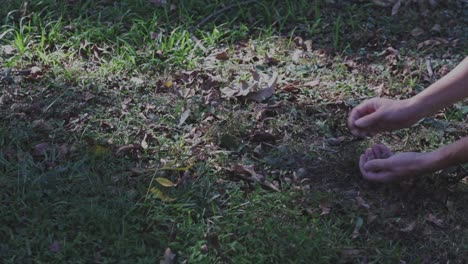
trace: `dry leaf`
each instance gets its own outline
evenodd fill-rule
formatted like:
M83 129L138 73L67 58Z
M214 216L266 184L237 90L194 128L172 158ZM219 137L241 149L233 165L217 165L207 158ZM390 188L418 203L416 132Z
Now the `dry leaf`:
M239 178L248 182L257 183L258 183L265 188L278 192L280 192L280 189L276 185L264 180L266 179L263 177L265 176L255 173L253 165L244 165L236 164L231 167L231 171L235 173Z
M14 53L15 49L12 45L3 45L5 46L0 46L0 53L4 53L6 55L12 55Z
M312 44L313 44L312 40L306 40L304 43L305 48L306 46L306 51L311 52L312 52Z
M426 67L429 77L433 77L434 74L432 68L431 64L431 60L429 59L428 59L426 61Z
M352 238L354 239L360 236L359 230L360 230L364 223L363 219L360 217L359 217L356 219L355 228L353 231Z
M255 91L247 95L247 99L255 101L260 102L268 98L273 95L278 77L278 73L274 72L272 77L271 78L268 82L267 87L261 90Z
M303 84L303 86L308 87L313 87L319 85L321 80L320 79L316 79L311 81L310 81Z
M376 92L375 93L378 95L381 95L383 93L384 87L384 83L380 84L379 86L373 87L370 89Z
M331 203L327 200L322 200L319 205L319 206L322 211L320 215L328 215L330 213L331 209Z
M148 149L149 146L148 145L147 140L146 142L147 134L145 134L143 139L140 144L141 144L142 148L144 149Z
M37 75L41 74L42 70L40 67L34 66L32 68L31 66L30 73L32 75Z
M268 80L268 76L252 71L252 76L249 81L241 80L237 80L230 84L225 88L221 90L223 98L228 98L239 97L255 101L262 101L271 96L274 92L278 76L279 75L275 72L272 77ZM268 82L266 84L266 79Z
M190 116L191 112L190 110L185 110L181 115L178 126L179 126L183 125L188 118Z
M219 53L214 57L218 60L226 61L229 60L229 56L227 52L225 51L223 51Z
M385 50L385 52L389 53L391 55L398 56L400 55L399 51L393 48L394 47L390 47Z
M304 45L304 40L301 38L303 37L297 36L293 39L296 45L296 46L301 47Z
M167 248L165 251L164 255L164 259L160 261L160 264L173 264L175 259L175 255L170 248Z
M371 208L370 207L370 205L366 203L362 197L358 196L357 198L356 196L356 200L359 206L363 207L367 209Z
M267 64L271 66L273 65L277 65L281 62L277 59L272 57L271 58L268 54L265 59Z
M397 15L401 5L401 0L397 0L395 4L394 3L392 10L392 14L390 15L394 16Z
M442 42L438 40L434 39L431 39L427 40L423 42L418 44L418 49L420 49L424 47L428 47L431 48L435 46L440 45Z
M292 57L292 61L295 63L299 63L300 58L303 56L303 50L296 49L293 54Z
M142 150L142 146L137 144L130 144L122 146L117 149L115 154L118 155L124 155L132 151L137 150Z
M436 24L429 30L432 31L440 33L441 31L441 26L438 24Z
M130 80L134 85L139 86L144 84L144 81L141 79L137 77L132 77Z
M254 166L252 165L246 165L236 164L231 167L231 171L236 173L243 174L251 176L256 176L256 172L254 170Z
M437 218L436 216L430 213L426 216L426 221L427 221L432 224L440 228L444 228L445 226L445 225L442 219Z
M400 229L400 231L405 233L412 232L415 228L416 226L416 222L414 221L410 223L407 227Z
M424 30L419 27L417 27L413 29L410 33L413 37L417 37L423 34L424 34Z
M290 83L281 88L283 91L293 93L299 91L299 88L296 86L300 83L298 82L292 82L294 83Z

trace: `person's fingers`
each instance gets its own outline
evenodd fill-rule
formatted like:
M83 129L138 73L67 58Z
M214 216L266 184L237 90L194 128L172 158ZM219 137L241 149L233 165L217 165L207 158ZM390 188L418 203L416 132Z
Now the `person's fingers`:
M364 164L364 169L367 171L389 171L391 170L390 163L388 160L389 159L372 159L374 160L370 160Z
M388 158L394 155L393 154L393 153L386 145L382 144L378 144L380 148L383 155L383 158Z
M393 181L394 177L391 173L391 172L382 171L380 172L366 172L363 176L366 180L374 182L385 183L389 183Z
M375 156L372 149L370 148L368 148L365 152L365 154L367 158L367 162L368 162L375 159Z
M362 154L360 157L359 162L359 166L361 174L364 176L366 173L364 169L364 165L367 160L367 158L365 154Z
M348 117L348 128L349 126L351 132L356 136L364 137L366 136L361 129L359 129L356 125L356 121L364 116L365 116L374 112L375 108L373 103L371 98L371 100L365 101L359 105L354 108L351 112Z
M373 127L372 128L372 132L376 132L376 128L374 127L375 123L377 123L380 118L381 120L381 113L379 112L374 112L372 113L364 116L358 119L354 122L354 125L359 129L364 129Z
M372 144L372 149L375 157L378 159L384 158L383 157L383 152L380 146L378 145L380 144L374 144L373 146Z

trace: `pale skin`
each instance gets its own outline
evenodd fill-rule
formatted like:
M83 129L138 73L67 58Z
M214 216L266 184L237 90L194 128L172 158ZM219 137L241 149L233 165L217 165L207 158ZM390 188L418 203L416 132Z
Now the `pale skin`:
M360 137L372 136L380 132L395 130L411 126L423 117L430 116L441 109L464 99L468 97L468 56L458 66L440 80L433 84L417 95L411 98L403 100L395 100L383 98L373 98L362 103L352 110L348 119L348 125L353 135ZM423 173L436 171L451 166L468 162L468 136L451 144L430 152L408 152L393 154L389 148L381 144L375 144L361 155L359 162L359 167L364 178L370 181L385 183L398 182Z

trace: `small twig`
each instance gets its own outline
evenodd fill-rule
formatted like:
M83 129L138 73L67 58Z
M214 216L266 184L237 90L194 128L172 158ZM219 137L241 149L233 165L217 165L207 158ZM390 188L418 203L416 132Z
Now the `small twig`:
M245 176L246 175L238 174L233 174L240 179L245 181L249 183L258 183L263 187L267 189L272 190L278 192L280 192L280 190L273 184L267 181L263 181L255 180L254 178Z

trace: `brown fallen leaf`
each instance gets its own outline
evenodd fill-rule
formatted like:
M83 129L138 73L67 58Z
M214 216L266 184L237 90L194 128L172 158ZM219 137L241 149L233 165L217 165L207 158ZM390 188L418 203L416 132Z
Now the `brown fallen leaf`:
M138 144L129 144L122 146L117 149L115 153L117 156L121 156L125 155L130 152L132 151L143 150L142 146Z
M304 83L303 86L308 87L313 87L319 85L321 80L318 77L317 79Z
M328 215L331 211L331 204L329 200L324 200L320 201L319 207L321 210L322 211L320 215Z
M254 166L252 165L246 165L236 164L231 167L231 171L236 173L243 174L251 176L256 176L256 171L255 173Z
M442 42L438 40L434 39L430 39L428 40L427 40L423 42L418 44L417 47L419 49L427 47L432 48L441 44L442 44Z
M252 76L248 81L240 79L236 80L221 90L223 98L228 98L228 99L237 97L260 102L264 100L273 95L278 77L278 74L275 72L271 78L268 75L254 71L251 71Z
M278 77L278 73L274 72L272 77L271 78L268 82L267 87L263 89L255 91L247 95L247 99L255 101L260 102L270 97L274 94L276 84ZM256 81L260 82L260 78Z
M416 225L416 222L414 221L410 223L407 227L400 229L401 232L407 233L411 232L415 229Z
M298 84L300 83L296 81L296 82L291 83L287 84L283 87L280 89L286 92L294 93L295 92L299 91Z
M273 65L277 65L281 62L277 59L272 57L271 58L268 54L265 59L266 63L271 66Z
M243 180L252 183L258 183L264 188L278 192L280 192L280 189L276 185L265 180L264 176L256 173L254 169L253 165L246 165L236 164L231 167L231 172L232 172L236 173L234 175Z
M216 54L215 58L218 60L225 61L229 60L229 58L230 58L228 53L225 51L223 51L221 52L217 54Z
M419 27L414 28L413 31L412 29L410 33L413 37L417 37L423 34L424 34L424 30Z
M426 217L426 221L427 221L431 224L435 225L437 227L441 228L445 228L445 225L443 220L438 218L434 215L431 213L429 213Z

